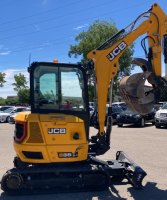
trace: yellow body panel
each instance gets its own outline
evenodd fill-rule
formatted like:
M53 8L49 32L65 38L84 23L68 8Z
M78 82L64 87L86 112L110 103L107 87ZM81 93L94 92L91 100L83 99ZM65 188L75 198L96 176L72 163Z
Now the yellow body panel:
M29 111L23 111L25 112L21 112L17 115L16 115L14 119L17 121L17 120L20 121L26 122L27 120L27 118L31 112Z
M19 144L15 142L12 144L14 145L14 149L17 155L22 161L32 163L50 163L50 161L48 153L46 147L46 145L41 146L38 144L31 146L33 145L26 145L25 143L21 144ZM41 152L43 156L43 159L29 159L22 153L23 151L36 152Z
M14 142L14 148L18 156L22 161L32 163L41 163L62 162L72 162L79 161L87 159L88 151L88 143L86 137L85 128L83 120L82 120L77 117L68 115L60 114L29 114L22 112L15 117L15 121L22 121L27 122L27 134L24 140L20 143ZM23 151L32 152L41 152L44 159L31 159L26 157L23 153ZM65 130L65 133L61 134L62 133L58 133L48 134L52 130ZM75 133L79 133L79 139L73 139ZM65 157L68 155L71 157Z
M17 155L22 161L30 163L42 163L61 162L73 162L85 160L87 159L88 148L88 144L86 143L87 144L65 145L45 145L41 146L37 144L38 145L31 145L19 144L15 142L14 143L14 149L17 154ZM27 158L22 152L24 151L35 152L41 152L43 156L43 159L31 159ZM67 157L62 158L61 156L59 159L58 153L71 153L72 151L73 155L78 147L79 151L78 149L78 157L71 157L65 158Z

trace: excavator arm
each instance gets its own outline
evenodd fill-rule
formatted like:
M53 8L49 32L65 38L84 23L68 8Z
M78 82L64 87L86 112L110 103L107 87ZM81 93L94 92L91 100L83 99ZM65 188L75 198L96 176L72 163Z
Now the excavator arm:
M119 66L119 62L118 60L124 51L140 36L146 33L148 34L142 41L142 46L148 59L149 60L145 60L140 58L133 59L133 63L139 65L142 69L143 73L135 74L131 76L125 77L120 81L119 88L120 93L130 110L137 113L141 114L145 114L151 111L155 102L159 101L163 93L166 89L166 82L161 76L161 59L162 47L161 42L163 37L165 38L167 31L167 16L156 2L152 7L147 11L143 13L132 23L126 28L121 30L115 35L106 41L106 42L96 49L88 53L87 57L93 62L95 71L98 105L97 104L98 110L99 132L99 136L104 136L104 124L106 112L106 108L108 88L111 81L117 74ZM105 49L106 46L112 43L130 27L130 32L117 42L109 48ZM152 90L148 92L144 92L144 84L146 80L153 86ZM137 21L143 17L146 17L149 13L148 19L144 21L134 30L133 29ZM146 49L145 42L146 39L148 39L148 43L149 49L148 54ZM167 56L165 54L165 59Z

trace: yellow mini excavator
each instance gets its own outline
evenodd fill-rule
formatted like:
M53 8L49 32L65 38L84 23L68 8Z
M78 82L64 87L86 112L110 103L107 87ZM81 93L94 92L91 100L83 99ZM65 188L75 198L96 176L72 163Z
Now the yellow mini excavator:
M104 126L108 88L112 83L113 77L117 75L119 64L118 59L127 48L140 36L147 33L147 36L143 38L141 44L146 54L147 60L140 58L133 59L133 63L140 66L143 72L128 77L124 77L120 82L119 89L121 95L130 109L135 113L144 114L150 112L153 107L154 103L159 101L167 87L166 80L161 77L161 53L164 52L165 63L167 63L167 16L156 2L148 11L144 12L132 23L126 28L121 30L96 49L87 54L90 62L89 68L94 69L94 80L97 91L95 100L98 117L99 128L96 135L89 138L89 123L90 119L89 108L87 78L87 70L83 65L52 62L33 62L29 68L30 78L31 112L22 112L15 117L14 148L16 155L14 159L14 167L6 172L3 176L1 182L1 189L8 195L39 194L43 193L72 192L103 190L109 187L110 181L110 177L117 176L126 176L135 188L142 188L142 180L146 176L146 172L133 161L122 151L116 152L116 159L102 160L96 157L105 154L110 148L110 137L112 121L111 112L111 104L108 110L107 126L104 132ZM144 83L146 79L152 85L153 89L144 93ZM143 17L148 17L137 28L133 30L135 23ZM145 40L148 39L148 50L146 49ZM110 44L113 44L109 48L105 48Z

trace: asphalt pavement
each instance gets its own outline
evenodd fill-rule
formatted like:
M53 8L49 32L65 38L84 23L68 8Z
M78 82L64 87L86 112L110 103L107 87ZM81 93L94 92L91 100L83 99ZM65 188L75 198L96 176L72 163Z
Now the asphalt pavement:
M104 159L115 159L115 155L117 151L123 151L142 168L146 171L147 175L143 181L144 190L133 188L131 184L125 179L119 178L112 178L110 187L106 191L98 192L69 193L63 194L30 195L20 196L8 196L0 189L0 200L11 200L29 200L29 199L33 200L37 199L44 200L48 199L65 200L127 200L125 199L132 200L132 199L139 200L167 200L167 128L156 129L155 127L148 123L144 128L136 127L132 125L126 125L122 127L118 128L115 124L112 129L111 144L111 148L106 154L99 157L99 158ZM13 168L13 160L15 153L13 147L13 142L14 124L0 123L0 178L9 169ZM90 130L92 135L97 134L97 130L91 127Z

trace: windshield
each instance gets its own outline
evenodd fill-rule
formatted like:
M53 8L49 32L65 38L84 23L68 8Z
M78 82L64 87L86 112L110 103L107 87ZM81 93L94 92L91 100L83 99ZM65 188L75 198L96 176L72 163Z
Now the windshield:
M123 112L123 110L117 107L114 107L112 108L113 112Z
M159 107L163 107L163 104L162 103L158 103L154 105L154 109L157 111L161 108Z
M9 113L14 109L11 108L9 108L5 110L4 109L3 113Z
M57 110L66 110L81 111L85 111L85 100L84 83L82 71L80 69L72 67L65 67L57 66L59 67L47 66L37 66L39 67L35 68L34 75L34 103L35 103L34 107L38 109Z
M120 113L124 111L123 110L116 106L112 106L112 110L114 113L118 113L116 112ZM108 113L108 106L106 109L106 113Z
M9 108L7 107L2 107L1 106L0 111L3 111Z
M124 111L131 112L129 108L128 108Z
M163 109L167 109L167 104L162 108Z
M27 108L22 111L31 111L31 108Z

